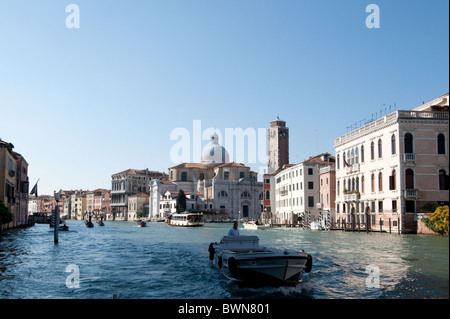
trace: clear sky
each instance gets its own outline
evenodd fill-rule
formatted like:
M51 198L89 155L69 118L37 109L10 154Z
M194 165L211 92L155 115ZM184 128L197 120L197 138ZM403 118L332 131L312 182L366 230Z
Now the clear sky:
M224 135L226 128L265 129L277 116L286 121L290 131L290 163L296 163L322 152L334 153L334 139L347 132L347 127L395 105L397 110L410 109L448 92L449 82L449 2L445 0L341 0L155 0L151 1L51 0L1 0L0 5L0 138L13 144L29 163L30 189L39 177L39 194L53 194L53 190L111 188L111 174L130 168L165 171L176 164L170 154L178 140L171 140L170 135L177 128L184 128L194 137L193 121L200 120L202 131L212 126ZM380 12L380 28L366 28L366 7L372 3L378 5ZM68 29L66 23L68 4L77 4L80 10L80 28ZM266 163L243 161L257 171Z

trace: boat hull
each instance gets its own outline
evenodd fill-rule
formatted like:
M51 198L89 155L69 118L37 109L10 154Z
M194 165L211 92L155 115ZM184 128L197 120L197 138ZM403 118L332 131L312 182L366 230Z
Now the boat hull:
M310 272L312 265L312 258L308 253L290 250L268 249L264 247L248 250L236 248L235 250L226 249L220 244L211 243L209 248L210 258L213 262L214 266L226 277L242 286L290 285L295 285L302 281L303 272Z

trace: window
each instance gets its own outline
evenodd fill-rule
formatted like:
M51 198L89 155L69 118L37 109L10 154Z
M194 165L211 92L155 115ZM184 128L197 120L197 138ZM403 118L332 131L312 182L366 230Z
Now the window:
M250 194L246 191L245 191L241 193L241 198L250 198L251 197Z
M373 173L371 176L371 192L375 192L375 176Z
M340 169L340 156L338 153L337 158L337 169Z
M407 213L415 213L415 201L411 200L406 200L405 203L405 209Z
M389 189L392 190L396 190L396 172L397 171L393 170L391 176L389 178Z
M182 172L181 175L181 181L187 181L187 172Z
M383 201L379 201L378 204L378 211L379 213L383 213Z
M361 192L364 193L365 191L365 187L364 176L362 176L361 179Z
M379 190L380 192L383 191L382 182L382 174L380 171L378 178Z
M266 190L265 194L266 200L270 200L270 191L268 190Z
M397 212L397 200L392 200L392 212Z
M308 175L313 175L313 168L308 168Z
M338 181L337 184L337 194L339 197L340 193L340 181Z
M363 164L364 160L364 146L361 146L361 161Z
M359 164L359 148L356 148L355 153L355 163L358 164Z
M240 177L238 178L245 178L245 173L244 172L240 172Z
M310 181L309 183L308 181L308 189L314 189L314 182Z
M391 140L391 154L394 155L396 154L396 139L395 135L392 135Z
M437 142L438 154L445 154L445 137L442 133L437 136Z
M439 189L442 190L449 190L449 175L447 175L445 169L444 171L443 169L439 171Z
M413 154L413 137L411 133L406 133L404 137L404 143L405 153L411 154L412 152Z
M371 160L374 160L375 155L374 154L374 142L371 142Z
M229 180L229 172L227 171L225 172L224 173L224 180Z
M380 138L378 141L378 158L382 158L382 141Z
M205 178L205 174L204 173L200 173L200 180L204 180Z
M227 192L222 190L222 191L219 192L218 196L221 197L228 197L228 196Z
M314 207L314 196L308 196L308 207Z
M412 169L407 169L405 173L405 179L406 189L414 189L414 173Z

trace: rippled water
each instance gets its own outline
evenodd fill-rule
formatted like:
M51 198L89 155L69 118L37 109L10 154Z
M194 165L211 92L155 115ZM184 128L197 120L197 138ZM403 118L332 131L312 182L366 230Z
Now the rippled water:
M296 228L277 228L260 231L241 230L241 234L257 234L261 244L270 247L303 249L313 256L313 270L304 276L303 283L293 287L239 288L224 277L212 266L207 250L209 243L219 241L228 231L232 224L207 224L201 228L174 228L161 223L149 223L147 227L141 228L130 222L107 222L105 227L86 228L80 221L68 221L70 232L60 232L58 245L53 244L53 233L48 226L39 224L27 229L5 232L0 243L0 298L69 298L84 299L111 298L115 294L122 299L197 299L306 298L323 299L364 298L449 298L449 238L442 236L408 235L332 231L328 232L313 231ZM71 265L78 267L80 280L78 289L67 286L66 281L73 273L66 268ZM377 282L369 280L374 273L369 270L379 270L379 289L372 284Z

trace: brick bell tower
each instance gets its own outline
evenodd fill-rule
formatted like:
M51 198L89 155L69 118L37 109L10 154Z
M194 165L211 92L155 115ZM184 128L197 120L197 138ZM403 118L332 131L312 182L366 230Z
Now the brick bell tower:
M285 164L289 164L289 128L286 127L286 122L279 119L278 115L275 121L270 122L270 127L268 130L268 174L275 172L279 169Z

